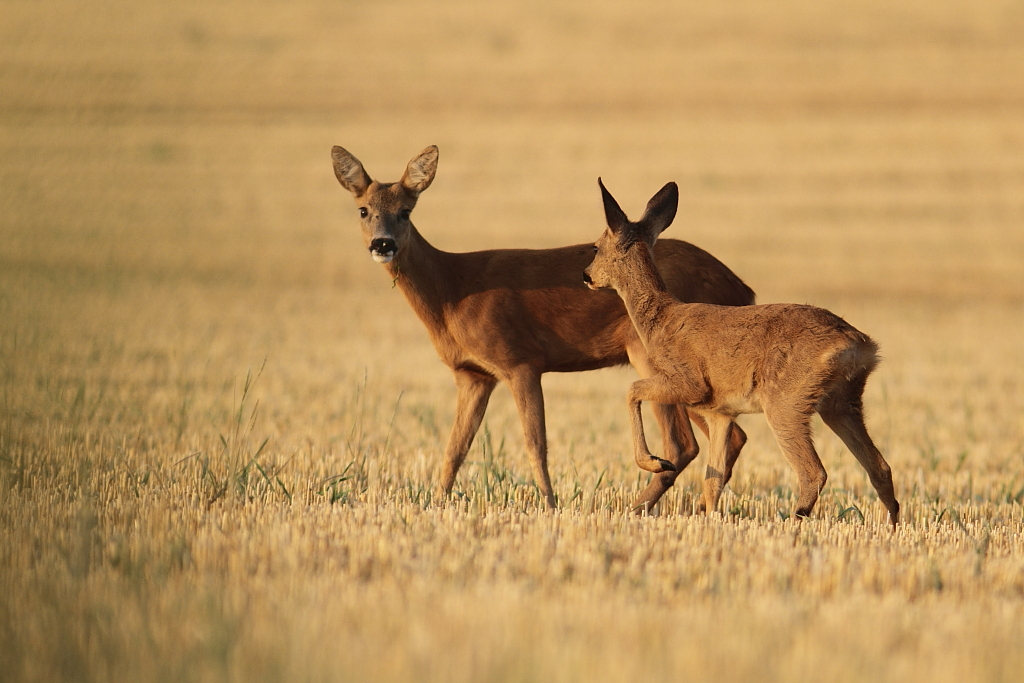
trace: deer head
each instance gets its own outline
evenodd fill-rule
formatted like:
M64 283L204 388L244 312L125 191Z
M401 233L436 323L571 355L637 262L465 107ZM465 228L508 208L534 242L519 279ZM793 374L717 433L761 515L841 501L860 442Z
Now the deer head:
M396 183L380 183L371 179L358 159L342 147L336 146L331 150L335 174L340 184L353 194L360 215L362 235L373 259L381 263L389 263L407 243L411 227L410 216L420 193L429 187L436 173L439 149L435 146L428 147L410 161L401 180Z
M643 243L651 250L658 237L674 220L678 203L678 188L674 182L667 183L649 202L643 216L639 222L631 222L599 178L599 184L602 194L608 228L594 244L595 257L591 264L584 272L584 281L590 289L616 288L622 270L617 264L638 244Z

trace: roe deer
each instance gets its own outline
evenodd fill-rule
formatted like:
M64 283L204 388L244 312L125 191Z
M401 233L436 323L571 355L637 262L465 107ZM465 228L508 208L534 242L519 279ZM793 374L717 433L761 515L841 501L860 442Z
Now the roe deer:
M862 396L867 378L878 362L876 343L828 310L805 305L775 304L734 308L696 303L682 303L671 294L651 255L658 236L675 218L679 194L675 183L669 183L651 199L641 220L631 223L599 179L608 227L591 249L595 257L582 276L591 289L613 289L619 294L644 345L653 374L632 384L628 394L635 459L642 468L651 460L643 429L641 402L678 403L706 419L710 433L710 449L702 496L703 510L715 511L726 479L728 432L739 414L764 412L782 451L799 478L798 516L809 516L827 477L812 441L810 420L814 411L839 436L863 466L895 526L900 514L889 466L868 435L863 420Z
M499 379L509 386L520 416L537 485L548 506L556 505L549 477L541 375L546 372L573 372L631 363L643 378L653 373L642 345L619 298L609 291L600 296L589 293L578 275L591 259L591 244L541 250L507 249L452 254L432 247L415 228L409 218L420 194L430 186L436 171L439 150L431 145L410 161L399 183L380 183L371 179L358 159L338 145L331 152L338 182L353 194L361 219L362 235L372 257L382 264L424 324L442 361L453 370L457 392L455 420L445 449L441 485L448 495L480 425L491 394ZM684 300L740 305L753 303L754 293L723 264L706 252L683 241L665 240L654 253L673 294ZM637 500L642 509L654 504L673 483L677 475L698 453L686 412L675 405L654 407L664 436L665 459L648 468L658 472ZM738 427L728 435L727 474L747 438Z

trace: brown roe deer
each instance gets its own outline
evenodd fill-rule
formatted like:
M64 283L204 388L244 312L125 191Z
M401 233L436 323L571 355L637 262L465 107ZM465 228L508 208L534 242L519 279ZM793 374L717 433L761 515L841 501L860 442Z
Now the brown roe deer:
M431 246L409 219L420 194L431 184L436 172L439 151L432 145L410 161L399 183L373 182L355 156L338 146L332 149L333 166L339 183L353 194L360 216L363 237L372 257L381 263L426 327L441 360L453 370L457 392L455 419L445 450L441 486L448 495L483 418L491 394L498 380L508 384L518 410L538 488L549 506L556 504L547 467L547 448L541 375L546 372L573 372L631 363L643 378L652 373L645 351L615 293L590 294L579 276L592 257L590 243L546 250L506 249L451 254ZM671 292L680 299L730 305L752 304L755 294L723 264L703 250L683 241L663 240L653 254ZM657 461L657 472L635 503L641 510L653 505L673 483L677 475L698 453L686 411L672 404L654 407L663 433L665 460ZM738 427L728 434L726 478L746 438Z
M611 288L619 294L644 345L653 374L632 384L628 394L634 450L636 461L644 469L651 460L643 429L641 402L679 403L705 418L710 432L710 446L702 499L703 510L714 512L726 480L728 435L738 414L764 412L783 453L799 477L798 517L809 516L828 477L812 442L810 421L814 411L841 438L867 472L894 526L898 523L900 505L895 498L891 469L871 440L863 421L862 396L867 378L878 362L876 343L834 314L818 307L790 304L730 307L680 302L668 289L651 256L658 236L675 218L679 194L675 183L669 183L651 199L641 220L631 223L599 179L608 227L592 248L594 259L584 272L584 280L591 289Z

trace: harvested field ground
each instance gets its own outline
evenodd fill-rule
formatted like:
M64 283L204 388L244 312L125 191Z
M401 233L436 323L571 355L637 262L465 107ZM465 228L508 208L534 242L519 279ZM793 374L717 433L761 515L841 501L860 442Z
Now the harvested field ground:
M538 2L31 2L0 0L0 681L874 681L1017 681L1024 666L1024 5L1017 1L680 3ZM818 448L831 478L810 521L793 521L795 479L760 415L740 420L751 437L717 515L694 516L704 461L690 467L650 518L626 514L646 478L632 465L625 400L630 368L545 377L550 463L560 510L544 511L532 482L512 398L499 387L450 502L437 496L440 456L454 412L454 386L414 313L362 245L353 203L333 177L328 150L345 145L381 180L397 180L409 159L430 143L441 147L439 174L412 217L420 231L439 248L543 247L595 240L604 224L596 178L600 175L631 216L669 179L680 183L680 211L666 235L697 243L727 263L767 301L809 302L832 309L880 342L884 359L865 394L869 428L892 467L905 522L892 534L865 474L835 436L817 422Z

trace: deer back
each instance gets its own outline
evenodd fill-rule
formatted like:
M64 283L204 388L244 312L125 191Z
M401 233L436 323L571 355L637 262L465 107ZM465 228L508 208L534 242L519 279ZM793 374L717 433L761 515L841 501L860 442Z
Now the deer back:
M534 363L544 371L570 372L627 363L626 347L638 339L621 299L612 291L590 292L584 284L582 275L593 256L593 245L583 244L553 249L535 250L505 249L463 253L445 253L446 301L441 304L443 327L430 330L445 363L455 366L474 358L478 364L491 363L501 367L523 363ZM662 240L655 249L655 257L674 295L683 300L712 302L733 306L753 303L754 293L722 263L697 246L677 240ZM421 314L430 329L429 317Z

